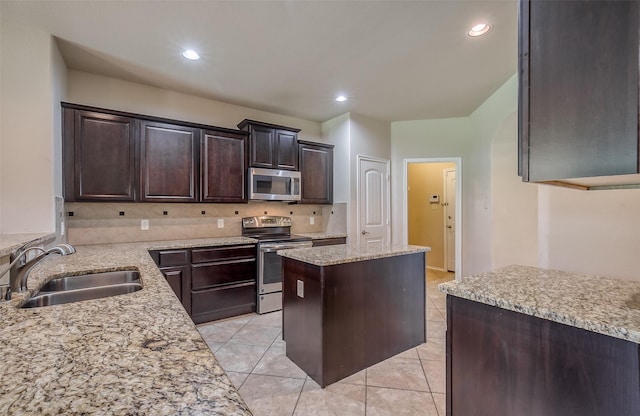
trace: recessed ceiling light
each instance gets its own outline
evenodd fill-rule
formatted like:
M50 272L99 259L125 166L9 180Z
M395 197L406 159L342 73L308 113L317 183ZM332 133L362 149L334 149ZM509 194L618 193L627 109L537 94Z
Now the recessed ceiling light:
M200 57L198 53L196 51L189 49L190 50L185 50L182 54L182 56L190 60L196 60L200 59Z
M334 99L338 102L342 102L347 101L347 97L343 95L341 95L339 96Z
M491 30L492 26L483 22L472 27L468 32L468 36L473 37L477 37L483 35L487 33Z

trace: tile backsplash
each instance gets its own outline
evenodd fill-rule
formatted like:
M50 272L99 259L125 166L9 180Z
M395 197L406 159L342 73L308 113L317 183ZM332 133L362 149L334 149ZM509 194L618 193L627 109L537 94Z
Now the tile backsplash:
M67 202L64 208L67 241L72 244L114 243L195 238L237 236L241 234L241 217L273 214L292 217L292 233L331 232L346 232L346 204L324 205L301 205L276 202L250 202L246 204L189 204L167 203L111 203ZM141 220L148 220L148 230L141 230ZM218 219L223 219L224 227L218 228ZM314 217L314 224L309 220Z

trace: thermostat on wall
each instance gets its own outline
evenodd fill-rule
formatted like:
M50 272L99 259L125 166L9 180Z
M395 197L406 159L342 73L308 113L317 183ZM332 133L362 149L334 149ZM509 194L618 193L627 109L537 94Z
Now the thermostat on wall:
M439 203L439 196L438 194L434 194L429 196L429 203Z

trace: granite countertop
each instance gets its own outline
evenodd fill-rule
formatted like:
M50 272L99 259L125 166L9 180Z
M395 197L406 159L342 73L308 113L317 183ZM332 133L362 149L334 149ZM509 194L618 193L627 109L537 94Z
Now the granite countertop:
M640 343L640 282L521 266L509 266L495 271L464 278L459 282L454 281L440 284L438 289L447 294L530 315L622 339Z
M127 269L137 269L141 274L143 289L134 293L95 300L30 309L17 308L29 297L29 293L16 293L11 301L0 303L0 352L3 362L0 384L0 414L206 414L247 415L251 414L146 250L155 249L255 243L251 238L232 237L225 238L118 244L77 246L75 254L66 256L50 255L32 270L28 284L29 292L39 288L47 281L64 275Z
M277 254L288 258L319 266L327 266L368 260L430 251L429 247L406 245L396 245L371 247L360 247L356 245L350 245L342 244L340 245L335 245L306 248L279 250Z
M53 240L55 237L55 233L29 233L25 234L0 234L0 257L8 256L12 252L16 250L26 243L39 244L49 240Z
M317 232L313 233L296 233L296 235L299 235L312 238L313 240L320 239L341 238L346 238L347 234L345 233L333 232Z

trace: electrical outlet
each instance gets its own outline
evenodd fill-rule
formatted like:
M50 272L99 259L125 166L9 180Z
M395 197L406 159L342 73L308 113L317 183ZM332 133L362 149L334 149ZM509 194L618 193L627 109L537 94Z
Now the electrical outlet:
M310 218L310 225L314 225L315 223L315 219L312 215Z
M140 229L143 230L149 230L149 220L147 219L142 219L141 222Z
M300 280L297 280L297 296L301 298L304 298L304 282Z
M217 227L220 228L224 228L224 220L223 218L219 218L217 221Z

